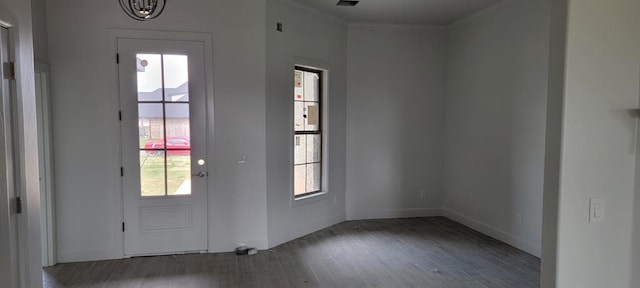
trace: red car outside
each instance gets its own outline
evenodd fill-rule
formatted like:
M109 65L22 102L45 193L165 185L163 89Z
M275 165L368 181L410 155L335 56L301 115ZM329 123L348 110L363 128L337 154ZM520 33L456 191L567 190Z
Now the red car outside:
M168 155L190 155L190 150L191 148L190 143L190 139L187 137L168 137L166 140L166 151ZM159 139L157 140L152 140L146 141L143 148L147 154L163 154L165 150L164 147L165 139Z

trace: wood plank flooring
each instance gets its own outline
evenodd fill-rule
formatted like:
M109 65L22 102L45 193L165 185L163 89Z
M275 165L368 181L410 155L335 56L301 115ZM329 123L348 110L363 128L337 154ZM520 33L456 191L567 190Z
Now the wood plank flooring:
M539 287L540 259L443 217L418 218L351 221L336 225L251 256L237 256L233 253L201 254L149 257L92 262L61 264L44 269L43 278L44 287L237 287L466 287Z

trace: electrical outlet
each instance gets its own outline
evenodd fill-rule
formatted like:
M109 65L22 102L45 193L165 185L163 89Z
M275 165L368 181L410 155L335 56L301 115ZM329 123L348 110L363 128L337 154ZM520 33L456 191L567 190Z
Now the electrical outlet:
M422 199L426 198L426 190L422 189L424 190L420 190L418 194L418 196L421 200Z
M516 216L516 221L518 225L522 225L523 223L523 215L520 213L519 212Z

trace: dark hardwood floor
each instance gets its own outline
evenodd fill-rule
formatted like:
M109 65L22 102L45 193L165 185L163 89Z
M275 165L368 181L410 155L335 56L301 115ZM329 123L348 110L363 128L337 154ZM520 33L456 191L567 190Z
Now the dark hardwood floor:
M107 261L61 264L43 270L44 287L315 287L535 287L539 287L540 259L443 217L425 218L351 221L339 224L251 256L237 256L231 253L145 257Z

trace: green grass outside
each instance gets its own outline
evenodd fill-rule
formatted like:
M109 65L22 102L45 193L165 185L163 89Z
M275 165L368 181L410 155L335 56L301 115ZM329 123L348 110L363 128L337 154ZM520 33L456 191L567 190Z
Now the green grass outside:
M164 155L148 155L142 151L140 161L141 171L141 190L142 196L165 196ZM174 195L178 188L183 182L191 177L190 155L167 155L167 171L168 175L167 180L168 195Z

